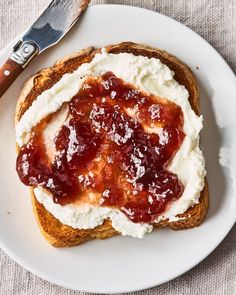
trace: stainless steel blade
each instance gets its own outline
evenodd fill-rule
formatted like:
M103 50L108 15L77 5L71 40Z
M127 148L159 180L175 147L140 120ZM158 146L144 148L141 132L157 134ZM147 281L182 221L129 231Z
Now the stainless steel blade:
M13 47L13 52L0 70L0 98L24 69L39 53L57 43L68 31L75 23L86 9L90 1L91 0L54 0L26 33L20 41Z
M25 68L32 59L44 50L52 46L60 41L62 37L66 34L80 17L89 4L90 0L54 0L26 33L19 42L15 45L13 49L14 51L10 57L10 59L14 61L18 64Z
M37 45L40 52L49 47L57 43L68 31L78 19L86 8L90 0L54 0L42 14L33 25L27 32L23 37L23 41L29 41L33 42Z

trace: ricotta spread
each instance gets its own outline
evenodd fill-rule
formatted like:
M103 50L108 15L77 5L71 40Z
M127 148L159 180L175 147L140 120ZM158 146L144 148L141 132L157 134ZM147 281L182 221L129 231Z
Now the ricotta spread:
M30 138L32 128L48 115L58 111L62 106L64 102L69 102L72 98L79 90L86 76L99 76L110 70L119 78L157 96L165 98L179 105L182 109L184 117L184 124L183 129L186 136L180 148L172 160L168 168L172 172L177 174L185 187L183 194L177 201L173 202L165 212L157 218L156 222L167 218L171 221L179 220L177 215L183 213L191 206L199 202L200 194L204 186L204 179L206 174L205 167L205 160L199 146L199 133L202 128L202 116L197 116L192 109L188 100L189 94L185 87L179 84L174 78L174 73L158 59L138 56L128 53L110 54L103 48L101 53L96 54L92 61L81 65L77 70L70 74L66 74L51 88L45 91L36 99L28 110L24 114L16 127L16 138L19 146L26 144ZM37 200L44 205L47 210L63 223L72 226L73 228L86 229L93 228L102 224L105 219L109 218L112 222L112 226L123 235L127 235L135 237L142 238L144 234L152 231L152 224L133 223L119 210L106 207L101 207L90 205L79 205L73 204L62 206L53 202L53 198L47 191L40 187L36 187L34 191ZM149 129L149 132L160 132L160 130ZM156 110L152 109L152 113L154 117ZM129 114L132 115L132 109Z

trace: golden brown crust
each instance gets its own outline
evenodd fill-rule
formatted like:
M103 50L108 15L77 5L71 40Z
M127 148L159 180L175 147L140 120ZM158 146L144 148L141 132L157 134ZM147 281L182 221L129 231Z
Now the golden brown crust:
M33 193L33 189L31 188L32 203L36 217L42 233L51 244L56 247L64 247L73 246L92 239L104 239L118 234L113 228L110 221L106 220L103 225L99 226L94 229L84 230L75 229L69 226L64 225L45 209L44 206L37 201ZM100 49L95 50L91 47L77 53L59 60L53 67L44 69L28 80L24 86L17 103L15 120L16 124L40 93L51 87L66 73L74 71L79 66L83 63L91 61L95 55ZM116 54L122 52L132 53L136 55L141 55L149 57L159 58L165 64L175 73L175 78L178 82L186 87L189 93L189 101L195 113L199 115L199 94L197 84L193 75L188 66L174 56L162 50L149 47L145 45L137 44L130 42L124 42L119 44L105 46L108 52ZM209 198L207 184L205 181L205 186L203 190L198 204L188 209L184 214L180 214L181 220L174 222L162 221L155 225L155 228L169 227L174 230L185 229L195 227L201 224L207 211Z
M117 233L113 228L110 221L106 220L103 225L99 226L94 229L82 230L75 229L69 226L63 224L58 220L49 212L45 209L43 205L38 202L34 195L32 187L31 190L31 198L34 212L37 218L38 224L42 233L45 237L53 246L58 247L67 247L71 246L78 245L86 241L97 238L100 239L104 239L116 235Z

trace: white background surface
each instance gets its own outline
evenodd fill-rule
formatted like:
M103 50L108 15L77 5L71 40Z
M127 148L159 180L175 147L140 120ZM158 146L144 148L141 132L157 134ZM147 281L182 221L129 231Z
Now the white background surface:
M207 5L205 1L199 1L198 4L188 4L184 1L176 1L182 8L169 5L169 1L133 1L134 4L146 6L154 5L151 7L158 9L158 4L160 8L178 19L182 17L184 22L189 23L192 27L196 26L199 31L204 35L218 47L234 67L235 53L233 50L233 44L235 44L235 29L233 35L233 26L236 26L233 22L233 14L235 14L235 6L233 6L233 1L223 1L225 2L209 1ZM222 245L205 261L199 266L189 273L174 281L157 288L145 292L156 294L160 292L168 294L191 294L200 294L204 292L206 294L235 294L235 258L233 254L235 243L235 231L232 231L230 235ZM11 262L4 256L0 257L1 265L1 269L0 294L43 294L47 293L52 294L73 294L73 292L67 291L36 278ZM18 28L19 16L14 18L19 12L22 16L23 11L21 7L14 15L11 20L13 28ZM31 16L31 11L37 14L37 6L27 5L26 10ZM4 28L4 35L14 32L1 23L1 32ZM13 6L11 1L3 9L4 12L8 6L8 14ZM28 23L28 19L24 18L24 23ZM207 284L203 282L207 279ZM28 4L34 2L28 1ZM204 17L202 15L207 11ZM32 246L39 246L33 244Z

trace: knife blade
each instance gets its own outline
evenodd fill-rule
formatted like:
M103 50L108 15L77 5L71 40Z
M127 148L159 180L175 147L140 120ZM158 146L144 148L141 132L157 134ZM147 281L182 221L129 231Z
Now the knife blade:
M53 0L46 9L25 34L16 44L13 48L13 52L0 70L0 98L29 63L39 54L48 48L58 43L80 18L80 17L86 9L90 1L91 0Z

